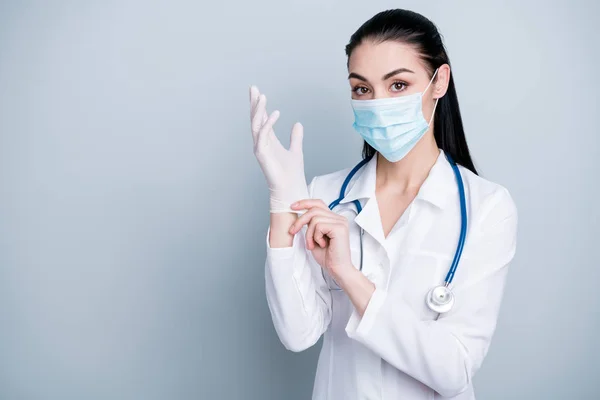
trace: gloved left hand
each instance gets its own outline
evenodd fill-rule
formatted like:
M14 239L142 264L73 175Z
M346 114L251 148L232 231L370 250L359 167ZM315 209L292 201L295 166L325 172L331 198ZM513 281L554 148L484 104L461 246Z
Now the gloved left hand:
M254 142L254 153L266 178L270 192L270 213L288 212L299 213L299 211L290 209L290 205L299 200L309 198L304 169L302 146L303 128L300 123L296 123L292 129L290 146L289 150L285 149L278 140L272 128L279 116L279 111L274 111L267 119L266 104L266 97L260 93L256 87L250 87L251 125Z

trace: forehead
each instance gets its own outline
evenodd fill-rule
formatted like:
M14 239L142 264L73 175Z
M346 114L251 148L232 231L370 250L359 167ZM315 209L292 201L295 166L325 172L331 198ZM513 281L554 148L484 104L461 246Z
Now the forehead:
M427 73L421 59L414 47L400 42L389 40L381 43L368 40L363 42L354 49L349 60L349 72L354 72L367 77L380 80L382 76L398 68L407 68L418 74L422 74Z

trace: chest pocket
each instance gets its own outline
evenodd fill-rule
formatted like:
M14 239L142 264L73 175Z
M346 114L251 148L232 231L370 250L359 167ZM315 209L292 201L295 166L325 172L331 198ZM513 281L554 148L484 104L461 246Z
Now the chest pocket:
M432 320L436 318L438 314L428 308L425 301L427 293L434 287L443 283L444 275L447 271L445 262L445 258L434 255L436 254L414 253L408 253L404 254L400 254L398 260L398 265L393 269L394 275L391 280L389 290L401 293L402 297L421 320Z

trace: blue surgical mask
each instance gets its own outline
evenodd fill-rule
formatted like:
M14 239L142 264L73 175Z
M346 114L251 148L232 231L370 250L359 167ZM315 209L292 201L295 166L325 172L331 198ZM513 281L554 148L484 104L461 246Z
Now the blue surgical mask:
M422 96L428 89L437 73L437 68L426 89L421 93L389 98L366 100L352 100L352 106L354 110L355 120L353 127L362 137L370 145L390 162L399 161L407 155L427 131L433 118L437 104L437 98L429 124L424 118L422 111Z

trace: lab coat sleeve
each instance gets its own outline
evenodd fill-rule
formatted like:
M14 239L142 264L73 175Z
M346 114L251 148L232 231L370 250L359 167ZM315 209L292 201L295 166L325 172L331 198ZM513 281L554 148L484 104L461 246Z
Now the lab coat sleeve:
M285 248L270 248L269 243L270 229L267 234L267 255L265 269L266 297L275 329L283 345L289 350L297 352L305 350L315 344L327 328L331 319L331 295L322 274L321 269L305 246L305 239L306 227L295 235L292 246ZM312 198L317 178L314 178L309 186L309 193Z
M345 329L349 336L365 345L394 367L413 377L445 397L453 397L466 390L473 376L482 364L495 329L509 264L514 256L516 248L517 211L507 191L503 189L490 203L494 203L471 242L470 256L461 261L460 269L476 269L475 279L454 288L455 304L452 310L435 321L421 320L399 293L388 293L377 286L362 317L354 310Z

